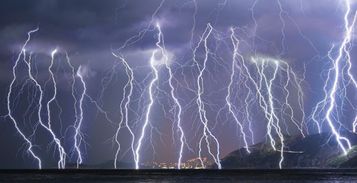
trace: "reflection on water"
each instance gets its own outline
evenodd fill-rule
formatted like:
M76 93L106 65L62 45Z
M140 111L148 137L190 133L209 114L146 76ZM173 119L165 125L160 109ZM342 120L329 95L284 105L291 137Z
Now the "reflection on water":
M294 182L321 183L353 182L357 182L357 171L353 170L324 170L320 171L316 170L238 170L226 170L222 171L216 170L210 170L198 171L194 170L190 171L178 171L142 170L138 171L132 170L120 170L116 171L112 170L66 170L62 171L52 170L39 171L27 170L21 171L17 170L15 171L0 171L0 182L21 182L19 183L36 182L44 183L51 182L63 182L67 183L74 182L80 183L85 182L103 182L107 183L122 182L144 182L148 183L155 182L180 182L184 183L197 182L199 183L222 182L267 183L284 182L296 183Z

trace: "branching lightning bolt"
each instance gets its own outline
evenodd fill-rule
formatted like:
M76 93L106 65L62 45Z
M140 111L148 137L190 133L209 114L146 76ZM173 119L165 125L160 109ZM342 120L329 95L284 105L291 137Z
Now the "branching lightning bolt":
M153 90L153 88L155 84L158 80L159 79L158 72L155 61L156 61L155 56L158 51L159 50L154 50L151 55L150 60L150 65L154 74L154 76L152 80L150 81L148 91L149 89L149 103L146 110L144 123L142 127L140 135L138 141L137 146L135 150L135 158L136 156L135 163L135 168L138 169L139 169L140 165L140 152L142 145L143 138L145 137L146 129L149 123L150 117L151 109L154 103Z
M27 152L31 154L32 157L36 160L38 164L38 168L41 169L42 167L42 162L38 155L33 151L33 145L29 138L28 138L20 128L14 116L13 115L11 105L11 97L13 90L13 86L17 78L16 71L16 69L19 63L21 57L25 52L26 47L28 43L31 39L31 35L39 30L39 28L35 28L37 29L30 30L27 34L28 35L27 39L23 45L19 54L18 55L14 65L12 69L12 74L13 78L10 84L9 89L7 96L7 107L8 113L5 117L9 117L13 123L17 131L27 144L28 145Z
M337 106L336 101L336 97L339 85L340 82L344 82L341 78L343 73L342 68L342 64L347 64L343 62L345 58L348 65L348 75L353 82L355 87L355 80L350 72L351 64L350 58L349 47L352 35L352 31L355 23L357 10L354 14L352 22L351 23L349 19L351 12L351 3L349 0L345 0L344 3L346 7L346 11L344 15L344 33L342 42L338 48L338 55L334 60L330 54L335 46L332 46L329 52L329 57L333 63L333 68L329 70L328 76L333 72L332 78L332 85L328 92L328 101L326 101L327 105L327 109L324 117L327 122L329 127L337 142L339 146L345 155L347 155L349 149L351 149L351 144L348 138L345 137L340 134L338 129L335 126L333 112ZM325 88L328 83L329 82L325 81Z
M203 74L206 68L206 64L208 59L209 51L208 44L207 46L208 39L210 35L212 32L213 28L211 24L207 24L207 26L197 45L194 49L194 55L193 60L199 70L199 74L197 78L197 97L196 102L198 106L199 114L200 121L204 127L203 131L203 135L200 141L199 146L199 158L201 162L202 167L206 167L203 163L201 155L202 149L201 147L202 139L205 139L207 146L208 151L210 155L211 155L219 169L221 169L222 168L219 155L220 155L220 145L218 140L213 134L209 128L208 125L208 120L207 118L203 100L202 99L202 94L204 93L203 84ZM205 56L203 62L203 67L202 65L201 67L196 58L197 49L199 48L202 43L202 41L205 49ZM216 146L216 155L214 155L211 149L209 141L209 137L213 138Z
M233 107L231 101L231 93L233 81L234 81L235 69L237 65L237 60L236 60L238 49L238 47L239 41L235 40L234 34L234 30L232 28L231 30L231 35L232 43L234 43L234 52L233 56L231 69L232 69L230 77L230 79L227 91L228 91L227 95L225 99L228 106L229 111L232 115L237 125L239 126L241 134L243 135L244 145L244 146L249 154L250 152L248 143L246 139L246 135L244 131L243 126L236 115L233 109Z
M51 63L48 69L49 73L50 73L51 77L53 83L54 91L53 95L47 103L47 113L48 129L51 133L53 137L56 144L57 144L59 153L60 159L58 163L58 167L61 168L65 168L66 154L66 153L62 145L61 146L61 141L57 138L53 131L51 123L51 113L50 106L52 102L56 99L57 93L57 84L53 73L52 70L53 67L55 54L57 53L57 49L54 49L51 53ZM41 96L43 92L39 85L34 79L35 78L31 77L36 84L39 88L41 94ZM29 76L30 74L30 68L31 66L29 64ZM41 100L38 102L40 103L43 101ZM39 113L41 112L39 109ZM40 118L40 113L39 116Z
M124 119L125 123L124 122L125 126L128 130L131 136L131 149L133 157L135 162L137 161L137 157L134 149L135 135L131 128L129 124L129 105L131 101L131 97L133 92L133 88L134 74L133 70L122 56L116 55L116 54L112 52L113 55L121 60L125 68L126 74L128 78L128 82L126 84L123 89L123 98L121 102L120 107L121 119L119 123L118 128L115 135L115 140L117 144L118 147L115 155L114 166L116 169L117 167L118 155L119 155L120 147L120 143L118 137L123 121ZM129 91L127 95L126 93L127 89L129 86ZM123 108L123 104L125 100L124 109Z
M169 59L165 49L163 33L162 33L160 25L159 26L158 22L156 26L159 32L158 39L158 43L157 41L156 45L160 50L164 58L164 63L166 68L169 72L169 81L171 98L174 100L175 106L176 107L177 107L176 117L175 118L177 121L177 127L180 133L180 145L179 156L177 164L177 168L180 169L181 167L183 151L184 143L184 133L183 129L181 125L181 121L182 107L175 93L175 89L172 82L173 78L173 73L171 68L169 65ZM162 46L160 44L161 42Z

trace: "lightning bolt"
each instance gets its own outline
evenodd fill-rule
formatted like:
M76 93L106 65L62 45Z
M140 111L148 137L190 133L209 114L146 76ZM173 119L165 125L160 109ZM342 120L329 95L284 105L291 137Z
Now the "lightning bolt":
M155 63L156 59L155 58L156 53L161 53L162 57L163 63L168 71L169 72L169 76L170 96L173 100L175 104L175 108L177 108L175 118L177 123L177 127L180 133L180 146L178 162L177 166L179 170L181 167L182 158L184 143L184 133L183 129L181 125L181 121L182 107L175 93L175 89L172 82L173 78L173 73L171 68L169 65L169 60L164 44L164 38L161 29L159 22L158 24L157 22L156 27L158 31L158 38L156 44L155 44L158 49L155 49L152 53L150 60L150 65L154 73L154 77L151 81L148 88L150 101L147 107L146 112L144 123L141 132L135 152L135 156L136 169L140 168L139 167L140 159L140 150L142 145L142 141L145 135L146 128L149 123L149 120L152 106L154 102L153 95L153 87L159 78L158 70L156 66L162 63Z
M135 150L135 156L133 157L136 157L135 162L135 168L138 169L139 169L140 165L139 166L140 160L140 152L142 144L143 138L145 137L146 129L149 123L150 113L151 115L151 109L154 103L153 90L153 88L155 84L158 80L158 69L157 71L155 60L156 62L155 55L157 54L158 50L154 50L151 55L149 63L154 74L154 76L152 80L150 81L148 91L149 89L149 103L147 106L146 112L145 115L144 123L142 127L140 135L138 140L136 149Z
M162 32L161 29L160 24L157 23L156 26L159 32L158 39L158 43L157 41L156 46L160 49L162 56L163 54L165 66L166 68L169 72L169 81L171 98L174 100L175 106L176 107L177 107L176 117L175 118L177 121L177 129L179 130L180 134L180 145L179 156L177 164L177 168L180 169L181 167L183 153L184 143L184 133L183 129L181 125L181 121L182 107L175 93L175 89L172 82L173 78L173 73L171 68L169 65L169 59L165 49L164 41L164 37ZM162 47L160 44L160 43L163 45Z
M47 118L48 122L46 126L44 123L41 115L43 108L42 102L43 104L44 91L42 87L34 77L32 74L31 69L31 62L29 61L24 60L24 61L27 65L28 69L28 75L31 81L33 81L40 93L40 97L38 103L39 108L38 109L38 119L39 123L44 129L50 133L53 139L53 140L57 146L59 155L58 168L60 169L64 169L66 164L66 153L62 145L60 140L56 135L52 129L51 125L51 121L50 114L51 116L50 106L49 108L51 101L55 100L56 94L56 86L53 74L51 69L53 65L54 56L57 50L53 50L51 54L51 62L50 66L48 70L51 74L52 73L52 77L54 85L55 90L54 94L51 99L47 102ZM27 52L24 52L24 57L26 57L25 53Z
M280 127L280 121L275 111L276 107L275 106L274 100L276 100L273 95L273 83L277 76L278 71L279 67L279 62L276 60L264 59L266 58L259 59L255 59L253 58L252 60L255 64L257 68L258 72L260 76L260 82L262 82L267 92L268 98L267 102L265 102L269 105L265 106L265 108L267 111L269 117L268 118L267 130L271 145L273 149L277 151L276 142L273 136L272 131L273 127L278 136L280 140L280 146L281 158L279 162L279 168L282 168L282 163L284 159L284 136ZM265 73L265 69L270 65L270 64L274 66L273 69L273 73L271 78L269 80L267 74Z
M343 49L346 55L346 60L348 67L347 72L349 79L352 83L355 89L357 89L357 82L352 73L351 74L352 65L350 53L351 45L351 41L353 30L357 17L357 11L355 11L354 14L353 19L349 26L347 26L345 27L346 31L345 40L344 39L345 45ZM353 132L356 133L357 129L357 114L356 112L355 118L353 122ZM350 2L347 2L348 9L350 9ZM345 24L346 22L346 15L345 17ZM345 13L347 13L351 10L349 10ZM347 25L346 23L345 25Z
M83 103L84 97L86 94L86 85L82 74L81 73L81 66L78 68L77 73L75 68L72 64L70 60L70 58L67 52L66 53L66 61L69 66L71 70L72 81L71 84L71 94L74 101L73 105L75 117L74 125L70 127L73 127L75 131L74 137L74 150L77 155L76 164L76 168L78 168L81 166L79 165L83 163L83 156L81 151L80 148L82 142L83 136L81 130L81 125L83 121L83 114L84 116L83 107ZM80 95L80 97L79 102L76 95L75 85L76 87L76 76L80 79L83 89ZM79 108L78 106L79 103Z
M121 118L115 136L115 140L118 147L115 155L114 166L116 169L117 167L117 161L120 150L120 143L118 137L123 121L124 121L125 125L125 126L128 130L131 136L131 149L133 157L135 162L137 161L137 157L134 148L135 139L135 135L129 124L129 106L133 92L133 88L134 74L133 70L129 65L125 59L125 58L112 52L112 53L115 57L120 59L125 68L126 74L128 78L128 82L126 84L123 89L123 98L120 104L120 112L122 117ZM126 93L127 89L129 86L129 91L127 95ZM122 108L123 104L125 99L124 109Z
M243 135L244 145L248 153L250 153L249 147L248 143L246 139L246 135L244 131L243 126L236 115L233 109L234 107L230 101L231 99L231 94L232 86L234 78L235 73L235 69L237 65L237 60L236 60L238 49L239 40L236 41L234 35L234 31L232 27L231 32L231 38L234 48L234 52L232 61L231 72L229 83L227 90L227 95L225 99L230 113L231 113L237 125L239 126L241 134Z
M81 130L81 126L82 126L84 110L83 109L83 104L84 98L86 94L87 88L86 83L84 79L83 72L84 72L82 66L80 66L77 71L76 75L80 80L82 87L83 87L82 91L80 95L79 104L79 113L78 120L76 120L76 122L74 126L75 127L74 144L75 151L77 152L77 158L76 165L78 169L83 162L83 156L80 148L83 138Z
M16 80L17 79L16 70L20 61L21 56L25 53L25 50L28 43L31 39L31 35L39 30L39 28L35 28L37 29L30 30L27 34L27 39L24 44L23 44L20 52L18 55L14 65L12 69L12 74L13 78L10 84L9 89L7 95L7 108L8 112L6 116L7 117L9 117L17 131L26 143L28 147L27 152L36 160L38 164L38 168L41 169L42 167L42 162L38 155L33 151L33 145L31 141L24 133L19 127L17 121L13 115L11 105L11 96L13 92L13 87Z
M71 75L72 79L71 86L71 94L74 102L73 105L75 119L73 125L69 127L73 127L76 133L79 133L79 129L78 132L77 131L77 123L79 119L78 112L78 100L76 96L76 92L75 88L76 84L76 77L77 73L76 73L75 69L70 60L70 58L67 52L65 52L66 56L66 61L69 66L71 70ZM81 152L76 150L79 150L77 149L76 148L77 143L76 139L78 138L74 138L74 150L77 154L77 158L81 157ZM78 164L77 163L77 168L79 168Z
M281 23L282 27L281 28L281 36L282 34L281 43L281 49L282 47L281 51L279 55L281 56L285 54L285 48L286 50L285 41L285 37L286 37L285 33L285 29L286 25L283 15L286 13L282 6L282 4L280 0L277 0L277 2L279 9L279 19Z
M208 125L208 120L206 114L205 107L204 103L202 99L202 94L204 93L203 84L203 74L206 68L206 64L208 59L209 51L208 44L207 46L208 41L207 41L211 33L212 33L213 27L208 23L206 28L198 43L193 52L194 54L193 60L199 71L199 74L197 78L197 97L196 101L199 111L199 115L200 121L204 127L203 131L203 135L201 138L199 145L199 158L201 162L202 167L206 167L203 163L202 156L201 157L202 147L201 149L202 140L205 139L207 146L208 151L214 160L219 170L220 168L221 170L221 165L219 157L220 153L220 145L218 140L213 134L209 128ZM201 67L196 58L197 49L199 48L202 43L203 43L205 51L205 56L203 62L203 66ZM209 137L213 138L214 141L216 145L216 155L214 155L212 151L210 146Z
M245 84L249 91L255 91L259 106L262 110L266 120L267 120L267 135L269 138L271 146L275 151L280 151L281 157L279 163L279 168L282 168L284 159L284 152L285 142L283 130L281 129L282 121L277 113L279 108L283 108L282 113L288 115L291 121L297 128L303 137L307 133L305 123L298 123L292 106L289 100L290 94L288 86L294 86L297 90L299 109L303 117L300 119L304 122L303 92L301 85L301 81L302 81L287 63L281 60L272 59L267 57L252 57L251 60L255 67L255 71L250 68L249 63L246 62L243 56L239 52L238 45L239 47L239 41L235 34L234 27L231 30L231 41L233 45L233 60L238 60L241 62L234 61L233 67L238 67L241 73L246 77ZM277 82L278 72L285 73L284 81L281 87L273 87L275 85L281 86ZM283 100L278 100L274 93L278 88L282 89L284 92ZM274 133L278 136L280 148L278 148ZM245 104L246 106L250 105L245 98ZM231 73L231 83L232 81L232 75L234 69ZM253 74L258 76L258 78L253 77ZM249 113L249 111L246 107L246 112ZM289 113L284 112L287 109ZM273 69L271 73L270 67ZM252 84L252 89L250 86Z
M57 49L54 49L51 53L51 60L50 65L48 69L49 73L50 73L51 79L53 83L54 91L53 95L47 103L47 113L48 129L52 135L56 144L57 144L59 153L60 159L58 163L58 167L61 168L65 168L66 154L66 153L64 149L61 144L61 141L58 139L53 131L51 123L51 113L50 106L52 102L56 99L57 93L57 84L53 73L52 70L53 67L55 54L57 53ZM39 87L41 95L42 95L43 91L42 90L39 86L37 82L35 81L33 77L30 78L36 83L36 85ZM30 69L31 66L29 64L29 69ZM31 72L29 70L29 72L29 76ZM38 101L41 103L42 100Z
M338 48L338 54L336 58L332 58L331 54L335 46L333 45L330 50L328 57L332 60L333 64L332 68L328 70L328 75L332 74L331 75L332 85L327 94L322 102L317 104L320 105L327 106L326 112L324 118L327 122L329 127L337 142L340 148L346 156L350 148L351 150L351 144L348 138L345 137L340 134L338 129L335 126L333 119L334 111L337 106L336 96L339 89L339 84L342 82L344 88L346 87L343 79L341 82L341 77L343 77L343 65L348 64L348 75L355 86L355 80L352 75L350 71L352 64L350 58L350 53L349 53L351 37L352 37L352 31L355 23L357 10L354 14L352 22L351 23L349 19L351 12L351 3L349 0L345 0L344 2L346 9L344 16L344 33L342 42ZM328 81L326 80L324 88L327 88ZM336 122L340 125L342 124L338 121ZM347 63L343 63L345 58L348 58L344 61Z

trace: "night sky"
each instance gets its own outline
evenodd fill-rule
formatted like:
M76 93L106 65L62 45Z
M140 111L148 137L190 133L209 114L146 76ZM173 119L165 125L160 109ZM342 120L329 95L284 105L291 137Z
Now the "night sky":
M230 32L233 27L239 43L239 52L248 63L253 58L267 58L287 63L298 79L303 95L299 104L299 91L294 82L287 87L290 94L288 102L294 112L294 119L302 126L304 135L318 133L311 116L315 106L324 98L324 83L329 91L334 73L327 74L334 62L327 55L333 46L330 56L336 58L345 33L344 25L345 1L327 0L274 0L270 1L256 0L150 0L146 1L132 0L108 0L104 1L86 0L39 0L35 1L5 0L0 5L0 115L4 116L0 121L0 168L38 168L36 162L27 151L28 146L19 134L7 114L7 94L12 77L12 69L30 30L40 28L32 36L26 48L27 56L31 54L32 72L44 89L44 105L51 97L54 91L48 70L52 50L57 49L53 69L58 88L56 101L51 104L52 128L61 141L67 153L67 163L75 163L77 158L73 145L75 114L73 98L71 94L72 74L66 59L66 52L76 71L81 66L83 76L87 86L87 95L83 101L83 123L80 130L83 134L81 149L83 153L83 164L97 164L113 160L117 149L114 137L122 116L120 108L123 97L123 89L128 80L124 65L112 53L121 54L134 72L133 94L129 106L128 120L137 141L143 125L149 102L149 85L154 76L150 61L153 51L157 50L158 30L156 24L160 25L173 76L173 86L182 108L181 121L186 140L182 162L198 157L199 142L203 132L197 104L197 79L199 71L193 59L196 46L196 58L202 69L205 53L204 46L200 41L209 23L214 28L207 42L210 51L205 70L202 75L204 92L202 96L206 111L209 128L220 143L220 159L236 149L244 147L242 134L227 107L226 99L231 73L233 46ZM178 157L179 143L175 103L170 96L169 73L162 64L157 65L159 77L153 88L154 100L140 155L141 163L156 161L175 163ZM49 133L39 126L37 116L39 93L34 84L29 80L26 65L21 58L16 72L17 76L11 99L11 107L19 127L34 145L33 150L42 159L43 167L57 167L58 153ZM267 123L255 93L248 93L252 84L244 85L247 80L242 67L237 66L231 90L231 100L234 112L241 122L247 135L248 145L269 141L267 135ZM342 130L353 130L352 124L356 114L357 100L356 90L347 74L346 56L341 61L342 74L336 95L337 107L333 109L332 117L335 125ZM277 112L285 135L301 135L289 116L290 112L284 104L286 93L283 89L287 76L281 69L273 87ZM127 129L122 128L118 136L121 145L118 161L134 163L130 148L131 136ZM326 106L317 118L324 132L331 132L324 117ZM353 31L350 45L351 63L356 64L355 40ZM77 76L75 90L78 99L83 88ZM357 4L351 0L350 22L353 17ZM267 77L271 78L274 67L269 64L266 68ZM202 156L211 158L204 142ZM251 75L256 79L260 76L249 66ZM353 65L349 71L356 77L357 67ZM214 141L210 138L212 149L216 149ZM155 60L160 60L163 55L155 55ZM47 118L45 109L42 114L45 122ZM249 105L245 99L248 94Z

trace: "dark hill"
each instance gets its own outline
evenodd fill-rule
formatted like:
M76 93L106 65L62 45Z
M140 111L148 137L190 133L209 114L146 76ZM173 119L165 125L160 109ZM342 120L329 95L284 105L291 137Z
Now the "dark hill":
M317 134L307 136L304 138L300 136L290 137L286 137L284 153L284 158L283 167L286 168L357 168L357 134L348 132L344 132L343 135L349 138L353 147L349 152L347 156L344 155L338 146L334 137L327 133ZM249 155L244 148L232 152L221 160L222 167L226 169L247 168L278 168L278 164L280 159L280 152L273 150L269 143L260 143L250 147L251 152ZM280 147L280 144L276 145Z

